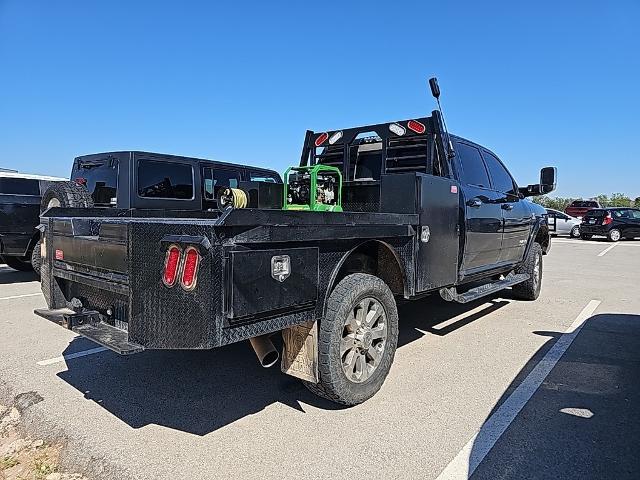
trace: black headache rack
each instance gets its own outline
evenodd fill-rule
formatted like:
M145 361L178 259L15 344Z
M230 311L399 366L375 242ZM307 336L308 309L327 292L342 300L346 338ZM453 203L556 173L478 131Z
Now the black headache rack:
M409 259L414 249L417 215L392 213L361 214L350 212L319 214L295 211L239 209L203 213L158 211L109 209L51 209L43 215L45 254L43 259L42 288L49 307L35 312L121 354L135 353L147 349L208 349L272 332L319 317L323 312L325 294L340 258L357 245L381 237ZM191 247L198 249L200 259L196 287L188 291L179 285L168 287L162 282L167 249L176 244L182 252ZM273 277L272 262L276 257L288 257L291 269L284 281Z

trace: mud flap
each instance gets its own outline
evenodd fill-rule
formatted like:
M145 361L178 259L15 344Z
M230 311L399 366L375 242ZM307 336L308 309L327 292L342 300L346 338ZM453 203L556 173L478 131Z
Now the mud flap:
M282 330L284 345L281 367L282 372L301 379L315 383L318 383L318 378L317 321L311 321L300 325L296 325Z

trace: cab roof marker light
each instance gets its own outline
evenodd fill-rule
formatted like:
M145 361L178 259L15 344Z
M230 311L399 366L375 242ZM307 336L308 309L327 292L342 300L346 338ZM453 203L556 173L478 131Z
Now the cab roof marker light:
M423 134L426 130L426 129L425 125L415 120L409 120L407 124L407 127L414 132L418 134Z
M334 133L329 137L329 144L332 145L336 143L338 141L343 137L343 133L342 131L338 131Z
M322 145L328 138L329 137L328 133L324 132L325 133L321 133L316 139L315 142L315 146L318 147Z
M389 125L389 130L393 133L399 136L403 136L406 132L406 129L400 125L396 123L393 123Z

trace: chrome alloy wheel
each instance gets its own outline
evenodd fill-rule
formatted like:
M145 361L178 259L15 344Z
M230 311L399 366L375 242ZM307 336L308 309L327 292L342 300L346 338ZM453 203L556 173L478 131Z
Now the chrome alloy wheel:
M386 345L388 335L386 314L382 305L376 299L369 297L360 301L350 312L345 320L342 338L340 344L340 354L343 370L348 379L355 383L361 383L370 378L381 362Z

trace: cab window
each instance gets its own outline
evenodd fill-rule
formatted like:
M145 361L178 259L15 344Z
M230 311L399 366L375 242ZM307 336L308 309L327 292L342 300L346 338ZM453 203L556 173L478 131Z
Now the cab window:
M138 193L140 197L151 198L176 199L184 200L193 198L193 171L191 165L185 164L162 161L147 160L141 159L138 164Z
M269 172L264 172L250 171L250 180L253 181L273 183L280 183L276 176L268 173Z
M241 177L240 171L228 168L210 167L203 168L204 194L205 200L215 200L219 187L226 187L237 188Z
M17 178L5 177L0 179L0 194L15 195L24 195L35 196L40 195L40 192L38 180L31 179Z
M483 156L492 181L493 189L505 194L515 195L514 181L509 173L501 163L497 157L485 150L483 150L482 155Z
M475 147L464 143L456 143L456 157L460 166L459 171L460 180L466 184L486 188L490 188L489 177L479 150Z

